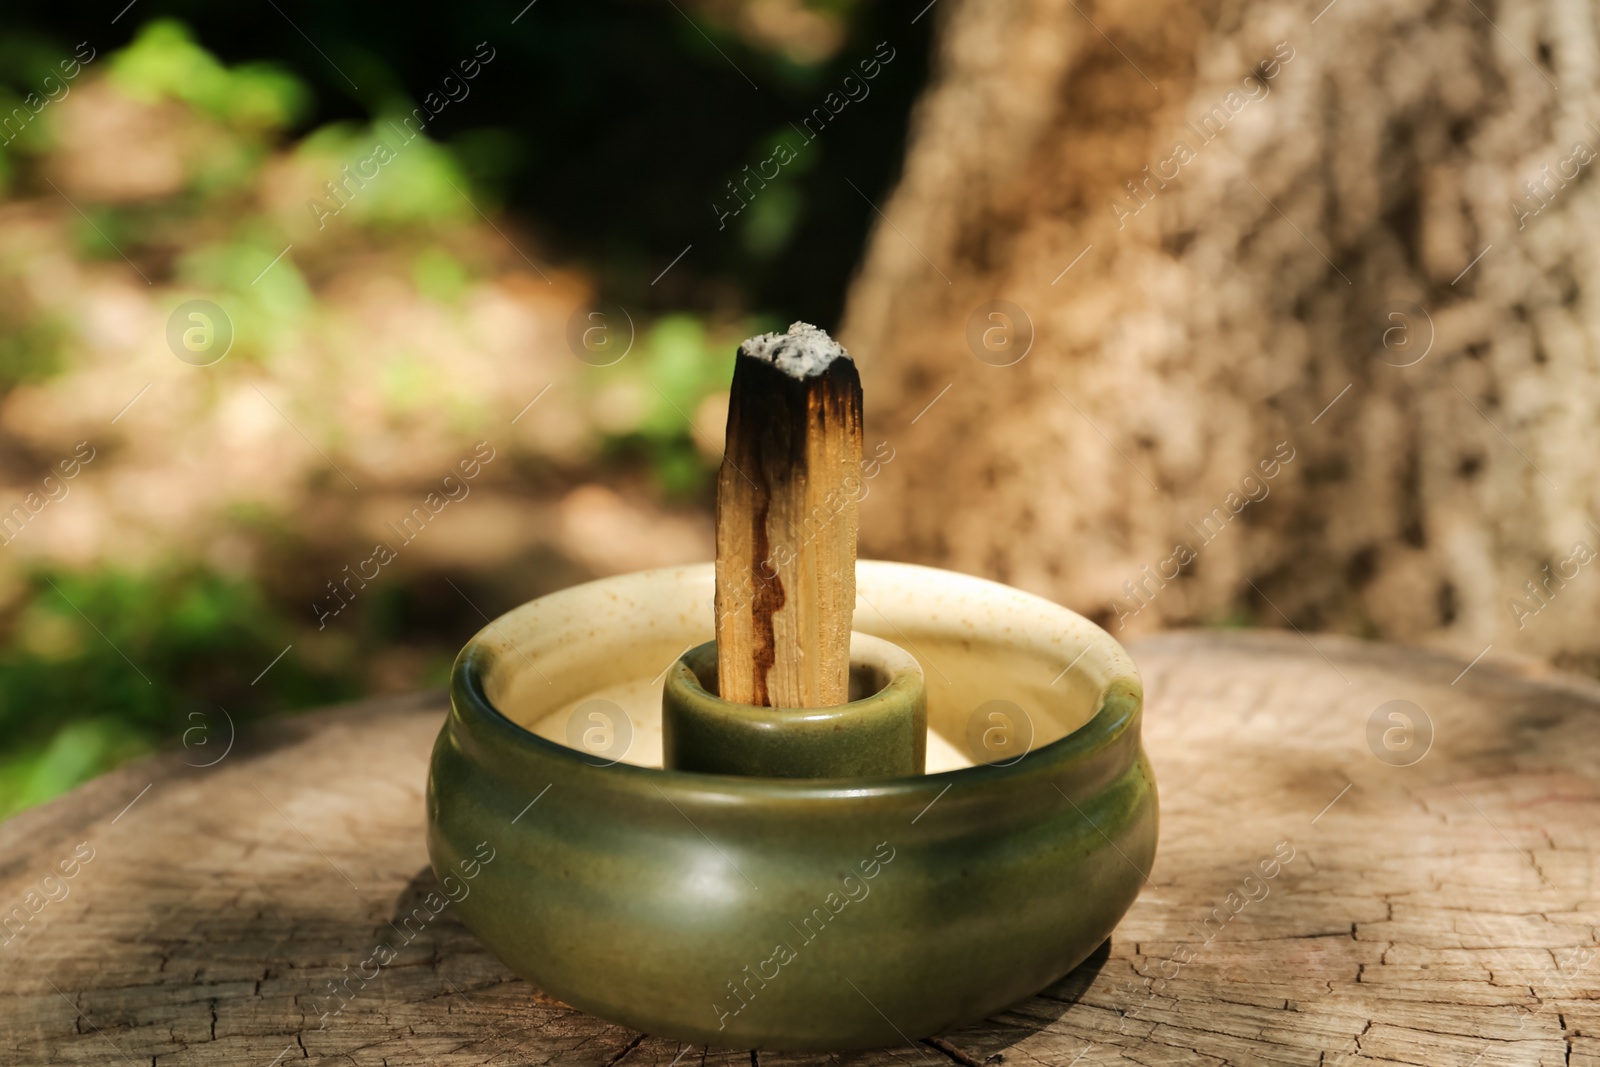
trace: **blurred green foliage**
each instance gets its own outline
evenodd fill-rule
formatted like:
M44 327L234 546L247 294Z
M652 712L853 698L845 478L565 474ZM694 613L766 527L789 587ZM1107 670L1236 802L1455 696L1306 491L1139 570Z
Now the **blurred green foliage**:
M41 315L19 321L0 302L0 388L8 388L13 385L43 380L59 370L64 363L61 354L67 335L65 324L51 316Z
M910 108L926 77L934 13L918 19L889 0L764 0L759 6L695 0L670 5L608 0L504 9L479 5L389 4L378 17L364 5L303 5L281 11L197 0L143 0L116 23L89 18L71 5L24 5L0 14L0 101L26 92L85 36L102 53L97 66L139 36L141 54L164 59L163 69L142 74L139 63L119 58L152 93L183 94L222 123L286 118L293 137L340 124L371 128L418 105L482 45L496 56L470 84L470 95L446 108L428 128L431 139L450 149L486 211L501 207L534 220L562 259L597 277L607 297L657 313L726 308L730 300L828 326L836 325L847 281L876 215L855 188L879 203L899 167ZM885 42L895 56L872 81L870 98L843 111L738 220L719 233L711 203L817 106ZM695 252L656 285L650 282L691 241ZM160 19L162 32L147 41L141 20ZM282 83L281 73L292 72L298 89Z
M613 427L607 435L606 453L612 456L636 456L649 463L660 486L671 497L686 498L707 492L714 468L694 442L696 432L715 440L721 437L721 425L696 426L695 414L705 398L728 387L739 340L750 334L776 328L775 320L751 319L740 329L715 336L700 317L688 314L663 316L642 335L630 356L611 369L613 377L595 376L590 387L615 390L620 383L627 391L622 402L633 409L632 428Z
M166 99L182 101L234 128L269 130L290 126L309 110L310 92L300 80L276 63L248 63L229 68L198 44L186 26L173 19L158 19L144 25L129 45L108 58L109 78L118 89L132 98L150 103Z
M319 202L321 207L343 219L345 210L357 224L383 228L467 221L477 216L466 191L471 184L451 149L421 135L410 135L401 123L405 116L398 114L369 124L341 123L320 128L301 141L296 152L322 172L326 172L337 187L339 175L369 159L381 167L382 181L373 180L346 193L348 207L330 194ZM385 146L395 157L386 163L374 158L376 145Z
M274 708L302 706L355 694L356 680L335 670L312 671L305 657L285 657L253 685L234 664L268 664L290 641L295 629L252 583L220 577L196 566L168 565L140 575L109 570L92 573L39 572L8 614L6 640L0 650L0 735L7 739L0 761L0 817L45 800L130 757L182 737L194 763L207 762L226 745L228 716L239 727Z
M0 615L0 818L48 799L132 757L178 743L196 765L220 756L233 732L270 711L329 703L361 693L370 656L391 642L416 638L406 630L414 593L406 588L382 590L360 603L360 617L317 653L286 656L253 685L240 665L262 668L304 635L305 616L249 580L222 576L198 564L170 564L147 570L36 571ZM227 302L238 341L230 359L263 359L295 331L324 328L312 287L291 259L260 275L282 245L272 220L240 207L234 192L255 181L273 146L268 135L293 123L307 106L308 91L294 76L270 64L225 67L180 23L159 19L142 28L127 47L100 60L111 83L136 100L177 102L222 125L183 199L140 204L91 204L68 220L75 256L108 261L153 244L173 244L171 305L198 295ZM646 397L634 421L605 432L602 461L643 464L666 495L681 499L705 491L709 465L691 439L691 415L706 396L726 385L737 340L730 332L714 340L702 315L676 314L643 324L634 356L591 383L629 383ZM331 177L371 155L379 142L395 150L382 181L370 181L342 204L331 196L325 202L353 232L368 231L376 240L417 229L434 236L476 216L473 184L453 147L401 132L398 114L370 122L335 122L310 131L293 146L294 158ZM46 380L70 365L72 337L65 323L0 299L0 389ZM456 305L481 271L436 241L406 242L410 278L421 297ZM374 386L387 410L403 412L436 402L432 367L402 352L386 362ZM479 167L512 153L505 137L491 133L462 143ZM45 111L19 149L48 159L53 117ZM454 651L445 627L427 673L442 684ZM267 531L272 517L240 515L242 525Z
M128 99L190 110L205 136L176 196L75 206L63 219L77 259L159 261L161 298L172 306L198 296L225 303L236 330L231 362L267 362L307 332L330 338L340 329L317 301L315 266L286 258L261 274L283 247L282 222L259 207L253 193L274 156L335 182L384 145L383 176L322 200L345 245L379 257L424 299L455 309L493 265L453 233L508 210L529 219L553 258L597 278L603 294L640 310L631 357L582 378L598 411L593 470L530 477L586 478L637 472L663 500L709 505L720 427L705 406L727 387L738 340L801 316L831 325L871 212L844 178L876 195L893 174L910 100L922 80L926 25L910 33L886 2L807 0L799 5L841 34L834 48L811 55L746 41L704 14L618 2L536 8L517 29L464 6L380 21L336 6L295 13L303 26L196 0L154 1L114 28L94 27L96 55L71 90L102 78ZM460 637L482 623L444 579L411 573L365 595L337 633L316 633L304 604L279 587L188 560L142 567L23 570L0 596L0 818L43 801L143 752L183 745L196 765L215 758L231 730L272 712L329 703L367 691L382 656L404 646L426 663L425 681L443 683ZM782 171L721 235L712 203L743 167L765 157L853 62L890 30L907 56L877 83L873 105L856 109ZM62 374L82 355L73 326L7 295L25 290L21 267L0 265L0 394ZM11 114L85 35L65 6L0 14L0 116ZM61 144L57 108L46 107L0 146L0 198L55 197L43 178ZM388 355L370 387L385 411L402 413L437 404L436 368L403 349ZM425 135L408 136L403 118L483 38L492 38L498 57ZM232 520L266 548L265 574L305 567L301 546L280 517L241 510ZM697 249L658 285L647 282L690 241ZM289 644L296 650L252 681Z

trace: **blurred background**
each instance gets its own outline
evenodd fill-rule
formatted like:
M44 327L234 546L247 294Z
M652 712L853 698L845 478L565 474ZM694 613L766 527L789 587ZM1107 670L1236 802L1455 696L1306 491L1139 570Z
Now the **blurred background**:
M196 764L253 717L441 683L456 649L488 619L531 597L595 576L711 557L711 489L739 339L801 318L835 331L862 367L869 449L885 460L862 507L862 553L984 575L1058 600L1128 640L1169 627L1272 626L1425 646L1459 659L1600 674L1600 257L1599 30L1595 5L1271 0L930 0L612 0L383 9L117 0L87 12L36 6L0 18L0 815L37 803L141 751L182 743Z
M884 32L888 4L861 0L562 4L487 10L461 5L382 13L298 4L252 11L198 2L115 4L91 14L41 4L0 17L0 165L0 511L18 507L0 533L0 817L40 802L138 753L187 740L197 763L220 754L231 729L267 712L443 683L458 646L485 621L528 598L594 576L710 557L712 490L734 348L744 336L801 318L835 326L874 209L900 165L910 104L926 76L928 21ZM854 99L805 130L795 127L854 71Z

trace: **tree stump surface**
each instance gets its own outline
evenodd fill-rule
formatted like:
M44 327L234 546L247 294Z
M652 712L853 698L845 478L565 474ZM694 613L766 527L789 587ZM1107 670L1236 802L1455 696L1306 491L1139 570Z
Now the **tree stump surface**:
M672 1063L1025 1064L1253 1064L1600 1065L1595 842L1600 832L1600 685L1585 679L1319 635L1205 632L1155 636L1132 647L1147 684L1145 739L1161 790L1162 838L1150 882L1103 952L1054 986L988 1021L914 1045L833 1056L689 1047L606 1023L565 1006L509 973L446 909L336 1016L325 990L395 935L390 923L435 887L423 840L426 762L447 702L436 692L287 718L241 735L224 757L225 723L211 742L141 761L0 825L0 910L28 918L0 948L0 1064L282 1065L303 1061L398 1065L560 1064L575 1067L669 1067Z

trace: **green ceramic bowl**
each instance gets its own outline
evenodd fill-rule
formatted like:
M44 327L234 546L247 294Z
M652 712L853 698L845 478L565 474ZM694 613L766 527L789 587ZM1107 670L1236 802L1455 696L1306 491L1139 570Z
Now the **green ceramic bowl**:
M1079 616L1042 599L981 579L909 565L861 562L854 629L894 642L917 658L926 675L927 775L852 779L755 778L660 770L660 679L684 651L711 638L713 570L710 564L623 576L572 588L524 605L493 622L467 645L455 665L451 711L433 752L427 804L431 861L467 925L512 970L566 1003L645 1033L726 1047L816 1050L896 1045L989 1015L1056 981L1102 943L1135 898L1153 859L1157 833L1156 789L1140 745L1141 685L1133 664L1114 639Z

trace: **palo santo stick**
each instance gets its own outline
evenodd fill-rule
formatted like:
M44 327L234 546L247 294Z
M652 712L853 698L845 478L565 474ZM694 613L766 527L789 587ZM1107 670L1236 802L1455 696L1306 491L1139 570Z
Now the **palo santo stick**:
M849 647L854 603L858 505L861 493L862 393L854 361L825 331L797 321L786 334L765 334L747 340L739 349L732 382L724 459L718 474L716 588L719 696L734 703L775 707L831 707L848 702Z

